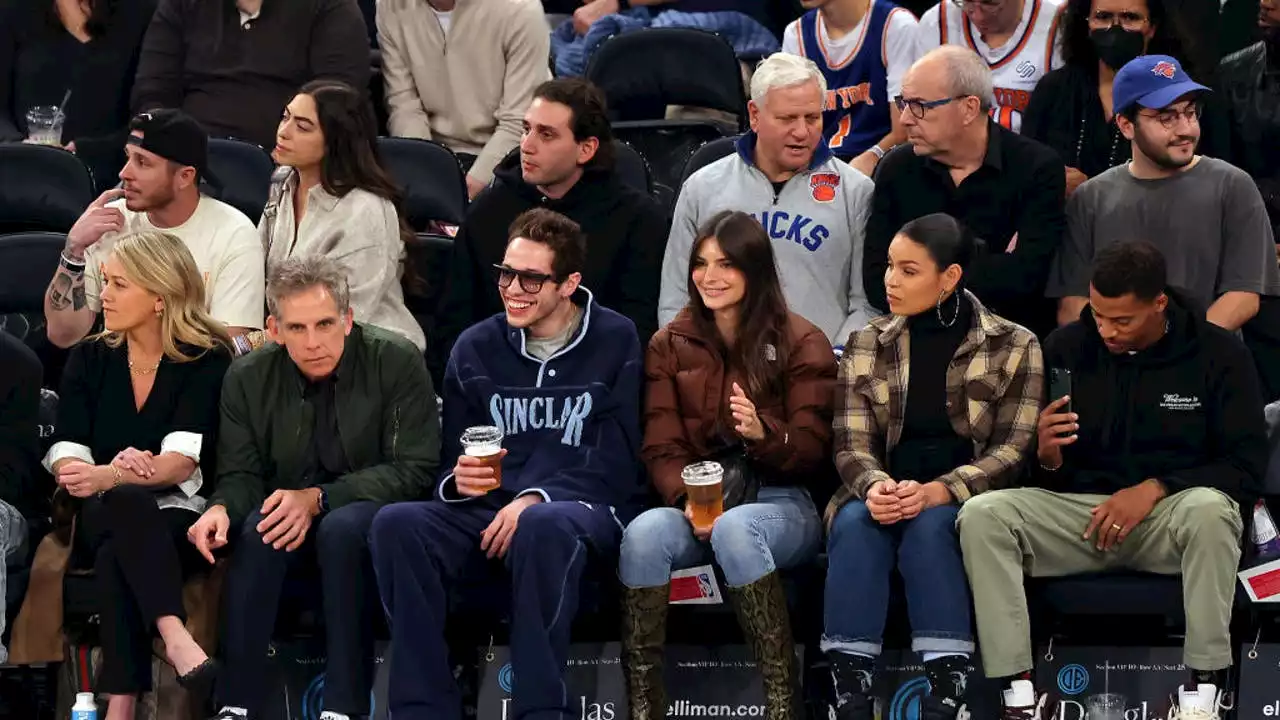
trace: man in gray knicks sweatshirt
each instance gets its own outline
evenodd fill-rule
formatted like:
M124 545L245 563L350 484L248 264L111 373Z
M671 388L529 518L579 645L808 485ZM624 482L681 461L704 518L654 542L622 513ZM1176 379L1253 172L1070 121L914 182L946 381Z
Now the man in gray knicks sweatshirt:
M851 333L862 328L874 313L866 302L861 273L865 226L873 192L873 181L832 155L823 137L822 113L827 93L825 79L812 60L779 52L762 62L751 81L750 121L752 130L738 140L735 153L698 170L682 186L663 263L658 321L663 327L686 305L691 247L700 224L724 209L740 210L757 216L771 238L788 306L823 330L836 348L842 348Z

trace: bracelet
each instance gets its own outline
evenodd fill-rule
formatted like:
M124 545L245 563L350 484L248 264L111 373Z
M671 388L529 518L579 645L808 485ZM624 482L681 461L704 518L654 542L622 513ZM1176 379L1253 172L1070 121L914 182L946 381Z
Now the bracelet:
M60 253L60 266L72 273L83 273L86 268L86 262L82 260L77 261L68 256L65 251Z
M245 355L251 352L253 349L251 342L245 337L241 335L238 335L231 338L235 349L235 355L240 356Z
M873 144L868 150L879 160L883 159L887 151L879 146L878 144Z
M1055 472L1059 471L1062 467L1062 463L1055 467L1050 467L1038 461L1039 466L1041 470L1048 472Z

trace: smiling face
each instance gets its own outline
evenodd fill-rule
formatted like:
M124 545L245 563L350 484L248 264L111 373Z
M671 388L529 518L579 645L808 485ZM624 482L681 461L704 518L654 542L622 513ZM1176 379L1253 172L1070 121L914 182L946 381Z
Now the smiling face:
M321 163L325 155L325 139L314 98L306 94L299 94L293 98L283 112L277 131L277 143L272 153L273 158L279 165L286 165L301 169L308 169L316 167Z
M819 143L823 141L822 130L823 95L817 80L812 80L794 86L773 88L766 93L760 102L752 100L749 104L750 127L757 135L757 160L761 167L777 172L797 173L809 166Z
M704 306L714 312L737 306L742 303L746 293L746 276L723 252L718 240L713 236L703 240L696 255L692 270L692 278Z
M535 336L542 336L538 329L570 300L580 281L580 274L572 273L566 278L556 278L554 274L555 252L545 244L524 238L517 237L508 244L502 264L517 274L500 273L499 291L505 308L507 322L513 328L530 329ZM502 282L510 283L503 288Z
M133 279L127 276L121 262L112 253L102 267L103 286L101 294L104 328L109 332L125 333L150 323L160 324L159 314L164 307L163 299L159 295L146 290Z
M1134 143L1138 152L1156 166L1166 170L1178 170L1188 166L1194 159L1200 133L1198 98L1185 96L1165 108L1158 110L1139 108L1132 122L1122 115L1117 115L1117 122L1123 134Z
M126 144L125 149L127 160L119 175L123 185L126 208L134 212L145 212L162 208L170 204L180 192L191 187L197 181L195 168L179 166L154 153L131 144ZM134 136L142 137L142 131L133 131Z
M314 381L328 376L337 368L344 350L346 337L352 331L353 315L350 309L343 313L324 285L315 285L280 299L277 307L279 316L273 315L268 318L268 331L274 341L285 346L289 356L304 376Z

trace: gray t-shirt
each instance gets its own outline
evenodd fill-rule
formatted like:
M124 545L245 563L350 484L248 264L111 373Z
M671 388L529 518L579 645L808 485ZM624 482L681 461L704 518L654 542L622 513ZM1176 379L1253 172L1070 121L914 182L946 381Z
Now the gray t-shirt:
M542 339L535 338L530 335L526 340L526 351L532 356L543 361L548 360L566 346L577 333L582 324L583 311L575 305L575 313L573 318L563 331L555 336Z
M1070 198L1067 208L1068 232L1054 262L1046 293L1048 297L1088 296L1092 262L1097 252L1113 243L1146 240L1161 249L1167 262L1169 284L1186 292L1206 309L1221 295L1232 290L1280 296L1280 275L1272 230L1262 198L1248 174L1224 161L1201 156L1194 167L1169 178L1146 180L1134 178L1127 165L1117 166L1083 183Z

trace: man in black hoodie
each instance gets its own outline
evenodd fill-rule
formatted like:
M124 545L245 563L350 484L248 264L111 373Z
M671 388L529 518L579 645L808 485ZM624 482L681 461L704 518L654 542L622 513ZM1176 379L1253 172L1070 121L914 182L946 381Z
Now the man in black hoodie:
M1032 662L1023 576L1056 576L1123 568L1183 576L1187 626L1183 658L1192 675L1178 693L1179 717L1218 718L1219 697L1231 659L1229 626L1242 531L1241 507L1258 493L1267 458L1262 398L1252 359L1237 336L1206 321L1204 312L1167 287L1165 259L1154 245L1139 242L1111 245L1096 255L1088 303L1079 320L1056 330L1043 344L1048 373L1070 372L1070 391L1052 399L1039 418L1037 462L1032 469L1040 487L995 491L966 502L958 519L965 564L972 588L986 676L1006 678L1004 718L1038 719L1040 706L1028 681Z
M579 224L588 241L582 283L593 288L597 302L633 320L643 346L656 330L660 269L667 236L666 217L656 202L643 193L625 185L615 171L613 137L602 92L593 85L577 78L551 80L538 87L526 115L519 153L512 153L497 166L493 184L477 196L455 241L452 270L435 337L428 338L429 366L438 383L455 340L464 329L504 309L493 275L493 266L502 262L512 222L524 211L541 206L561 213Z

